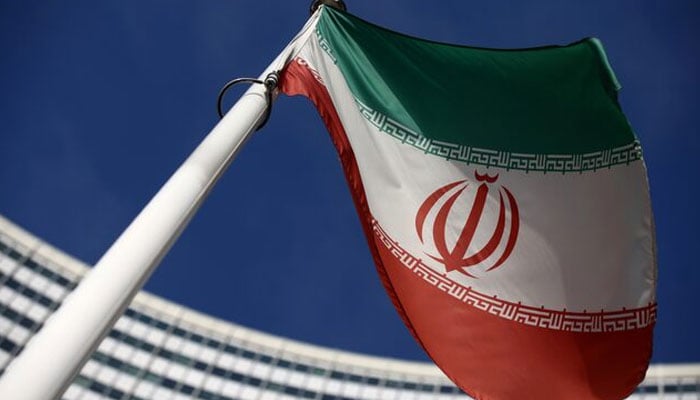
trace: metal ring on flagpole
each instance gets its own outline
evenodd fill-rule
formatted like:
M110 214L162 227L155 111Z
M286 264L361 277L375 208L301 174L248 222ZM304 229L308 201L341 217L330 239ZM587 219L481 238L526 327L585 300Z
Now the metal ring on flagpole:
M344 0L314 0L310 7L310 14L312 14L322 5L326 5L343 11L347 11L347 10Z
M224 115L222 108L223 99L227 91L236 84L243 83L250 83L263 84L266 88L265 92L267 103L264 116L256 129L256 131L261 129L267 122L271 114L273 100L272 96L274 91L276 88L279 81L279 74L277 71L273 71L266 77L264 81L254 78L240 78L234 79L226 83L222 88L219 93L217 101L217 110L221 119Z

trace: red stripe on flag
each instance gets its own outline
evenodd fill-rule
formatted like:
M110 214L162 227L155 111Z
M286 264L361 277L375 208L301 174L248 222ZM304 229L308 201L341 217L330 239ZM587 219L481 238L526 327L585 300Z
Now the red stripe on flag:
M480 304L467 305L462 295L440 292L446 290L459 291L454 288L448 289L446 282L436 288L430 281L436 278L414 269L421 263L402 248L375 223L375 241L381 258L396 291L395 296L400 298L412 327L433 360L458 386L477 399L577 399L621 399L628 396L644 377L651 352L652 323L643 328L610 332L576 332L532 326L487 312ZM513 312L513 305L504 305L512 309L504 312Z
M301 95L307 97L312 101L323 120L331 136L332 141L341 161L345 176L352 193L354 203L357 211L378 273L383 285L396 309L416 341L420 343L420 339L415 333L399 299L396 295L390 279L387 275L382 263L374 238L372 227L372 219L356 160L343 126L328 92L317 73L308 67L305 60L297 57L287 65L280 78L280 90L288 96Z

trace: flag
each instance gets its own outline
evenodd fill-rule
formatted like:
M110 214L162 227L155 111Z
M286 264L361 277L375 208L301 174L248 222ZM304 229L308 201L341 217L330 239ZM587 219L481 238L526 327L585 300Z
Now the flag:
M328 129L340 159L379 274L389 296L413 336L446 375L470 396L480 399L619 399L629 395L644 377L652 351L652 332L656 316L656 266L653 222L646 173L640 146L617 102L619 85L599 41L590 38L568 45L515 50L501 50L450 45L418 39L384 29L327 6L315 15L315 31L283 71L280 89L288 95L305 95L315 104Z

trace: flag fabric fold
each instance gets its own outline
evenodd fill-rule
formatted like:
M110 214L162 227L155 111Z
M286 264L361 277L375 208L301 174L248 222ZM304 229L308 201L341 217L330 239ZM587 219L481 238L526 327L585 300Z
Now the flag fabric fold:
M407 327L436 364L465 392L478 399L548 398L619 399L629 395L643 378L651 355L653 328L656 316L656 266L653 222L646 173L640 146L617 102L618 84L599 41L590 38L570 45L517 50L499 50L449 45L413 38L378 27L335 9L321 6L314 33L282 73L281 90L288 95L305 95L315 104L328 129L338 153L381 280Z

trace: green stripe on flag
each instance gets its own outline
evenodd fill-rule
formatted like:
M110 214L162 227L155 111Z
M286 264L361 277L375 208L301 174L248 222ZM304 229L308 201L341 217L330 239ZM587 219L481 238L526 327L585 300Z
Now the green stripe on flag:
M356 99L357 105L362 116L370 122L378 130L425 153L440 157L446 160L462 162L468 165L477 165L530 172L553 172L565 174L575 172L579 173L607 168L618 165L626 165L642 159L642 151L639 142L635 141L629 144L616 148L581 154L531 154L500 151L438 141L420 135L387 116L383 115L363 104L360 100Z
M341 70L354 96L367 107L398 122L413 132L433 141L501 152L537 155L584 155L625 148L634 143L636 139L617 102L618 85L599 42L592 38L569 45L516 50L499 50L449 45L414 38L378 27L345 13L325 7L317 29L318 41Z

